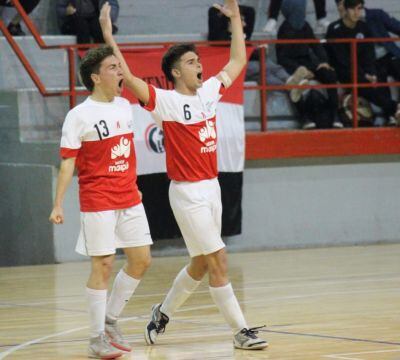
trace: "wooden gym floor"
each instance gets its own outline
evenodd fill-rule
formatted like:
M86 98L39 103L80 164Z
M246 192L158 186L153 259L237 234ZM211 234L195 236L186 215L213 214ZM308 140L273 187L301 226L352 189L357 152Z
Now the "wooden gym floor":
M124 311L121 326L135 349L120 359L151 360L210 359L327 360L332 359L355 360L400 360L400 244L389 245L291 250L229 254L230 274L236 293L251 327L267 324L266 331L260 334L270 342L270 347L262 351L233 350L230 332L212 302L204 279L201 286L176 315L167 327L166 333L159 338L159 343L152 347L144 346L143 331L152 304L161 301L177 272L188 260L184 257L155 258L152 266ZM85 306L84 287L89 271L89 262L44 266L0 268L0 359L85 359L88 332ZM115 273L122 264L122 260L115 265Z

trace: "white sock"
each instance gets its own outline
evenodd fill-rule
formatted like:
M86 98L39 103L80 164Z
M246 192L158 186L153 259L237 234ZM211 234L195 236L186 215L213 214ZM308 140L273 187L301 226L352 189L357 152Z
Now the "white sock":
M170 319L173 313L183 304L196 289L200 285L201 281L197 281L190 276L187 271L185 266L175 278L174 282L161 306L160 311L167 315Z
M107 305L107 318L113 320L117 320L126 304L129 300L141 281L132 277L127 274L121 269L117 275L114 281L113 288L109 299Z
M231 283L229 283L222 287L209 287L211 295L216 305L223 316L229 325L232 329L233 333L235 334L244 328L248 328L247 324L242 311L233 290Z
M97 290L86 287L86 291L87 297L89 314L90 330L90 338L97 337L104 332L105 328L106 302L107 304L107 290Z

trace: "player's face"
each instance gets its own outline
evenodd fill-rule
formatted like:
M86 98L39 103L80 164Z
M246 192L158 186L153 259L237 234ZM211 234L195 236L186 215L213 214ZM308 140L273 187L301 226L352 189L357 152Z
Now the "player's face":
M360 4L353 8L348 8L346 11L346 15L348 19L349 20L353 23L357 23L361 18L363 13L363 10L364 8L362 4Z
M202 71L203 71L199 56L193 52L187 52L181 57L177 68L179 72L179 79L184 82L185 85L190 89L197 89L201 87L203 82Z
M97 86L101 88L104 92L113 96L120 96L122 91L123 78L123 74L119 60L113 55L104 59L101 64L99 71L98 80Z

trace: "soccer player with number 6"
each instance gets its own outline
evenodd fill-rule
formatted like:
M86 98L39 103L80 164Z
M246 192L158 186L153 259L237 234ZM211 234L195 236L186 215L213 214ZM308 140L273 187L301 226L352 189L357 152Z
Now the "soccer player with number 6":
M246 52L239 7L236 0L225 0L223 5L214 5L226 16L230 18L232 29L232 37L229 61L220 73L203 82L202 64L193 44L181 44L173 46L163 55L162 66L164 74L174 85L174 90L164 90L153 87L131 73L112 35L112 27L110 17L110 6L106 3L101 10L100 22L106 43L112 47L122 66L125 86L132 92L146 110L150 111L164 132L167 168L168 175L171 180L169 192L170 203L190 255L190 263L179 272L163 302L153 306L150 320L145 329L145 339L148 344L154 344L158 335L164 332L169 319L196 289L207 272L209 276L209 289L214 302L232 330L234 346L243 349L261 349L267 347L268 343L257 336L257 328L249 328L228 278L225 246L221 237L221 221L222 209L220 188L217 177L217 153L216 106L224 92L241 73L246 63Z

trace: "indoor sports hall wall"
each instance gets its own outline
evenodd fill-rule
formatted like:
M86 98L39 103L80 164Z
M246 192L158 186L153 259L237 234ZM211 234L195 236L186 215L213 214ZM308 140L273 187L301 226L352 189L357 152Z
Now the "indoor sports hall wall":
M244 174L243 209L243 234L226 240L231 249L250 250L261 248L319 246L346 244L361 244L400 241L400 224L397 219L400 190L398 183L400 176L400 156L380 156L371 158L311 159L298 160L247 162ZM55 227L48 222L55 182L58 161L58 144L44 142L32 143L19 141L29 109L20 105L24 102L30 107L37 102L26 102L23 97L34 96L15 92L0 92L0 229L0 266L48 263L78 259L73 250L79 226L76 179L68 194L65 206L67 221L63 227ZM120 28L125 28L122 24L133 24L131 29L141 34L150 33L160 36L168 34L166 25L174 24L174 32L192 33L197 37L206 31L206 13L203 9L212 3L205 0L194 1L180 0L120 0L121 7L127 10L121 13ZM54 19L49 19L54 0L43 0L33 16L45 32L51 33L55 28ZM58 100L51 98L52 106L34 107L30 111L43 118L43 126L47 126ZM400 18L400 0L383 0L378 4ZM330 11L329 18L337 18L333 0L327 0ZM165 6L169 8L170 17L165 17ZM309 19L313 21L311 3L309 9ZM256 6L258 1L241 1ZM367 0L367 5L377 6L376 2ZM184 16L191 5L191 17ZM22 69L12 74L21 76ZM258 27L265 20L260 17ZM180 242L174 241L173 246L178 246Z

